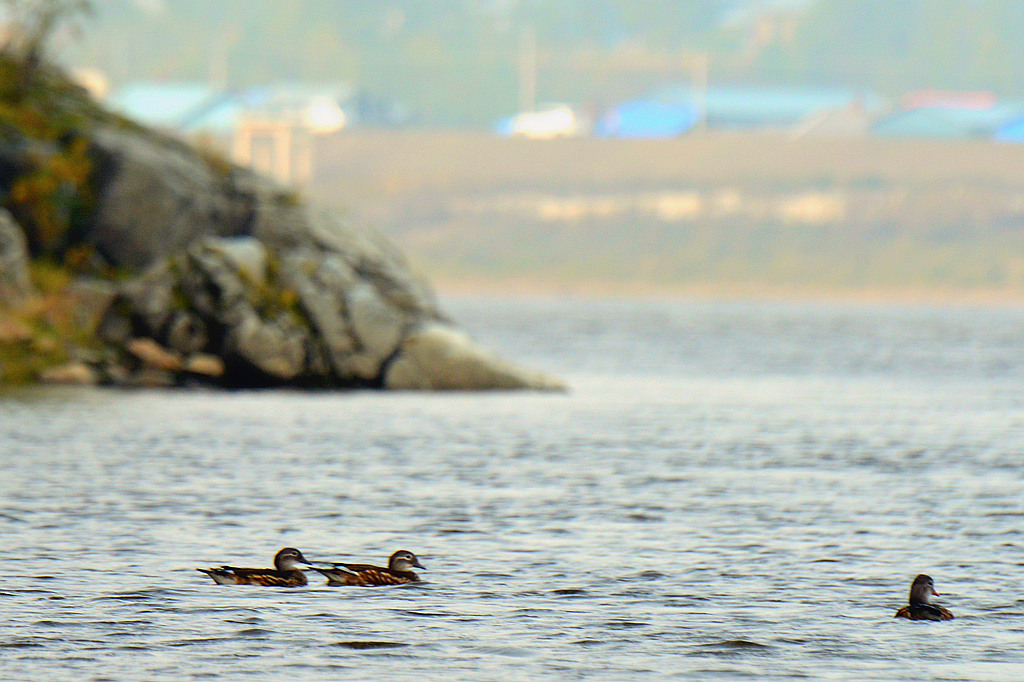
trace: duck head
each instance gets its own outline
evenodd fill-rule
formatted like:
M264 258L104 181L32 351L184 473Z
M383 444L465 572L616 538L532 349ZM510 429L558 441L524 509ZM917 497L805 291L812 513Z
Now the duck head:
M274 557L274 565L277 570L292 570L296 568L298 564L304 564L309 565L310 563L298 549L288 547L280 550Z
M911 587L909 595L909 602L912 604L929 604L933 603L932 596L939 596L939 593L935 590L933 580L930 576L922 574L917 576L914 580Z
M392 554L389 559L388 568L391 570L405 572L409 571L413 568L426 569L419 562L417 558L412 552L405 550L399 550Z

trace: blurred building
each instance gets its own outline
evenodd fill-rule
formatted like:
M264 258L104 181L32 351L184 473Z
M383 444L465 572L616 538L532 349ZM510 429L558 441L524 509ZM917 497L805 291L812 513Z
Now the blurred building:
M236 91L225 91L203 83L136 83L112 93L107 102L110 107L129 118L167 132L201 140L230 153L235 162L249 166L287 184L303 184L311 178L315 136L334 133L352 124L361 101L348 86L305 84L268 86Z
M929 90L910 92L901 99L902 106L900 110L874 124L872 131L876 136L891 137L953 139L986 139L997 137L1010 124L1024 117L1024 102L1017 101L1001 102L995 94L990 92L952 92Z
M855 89L724 86L704 90L686 86L669 86L653 94L652 99L669 104L693 107L700 113L703 125L717 129L797 129L812 119L822 119L839 112L862 112L866 118L883 111L882 99L873 93Z
M241 165L252 168L288 185L299 186L307 183L312 179L315 131L304 125L301 119L290 120L285 118L262 117L257 114L252 114L238 120L234 133L231 154L234 161Z
M634 100L617 105L599 119L594 130L595 134L606 137L632 137L655 138L673 137L684 133L694 127L700 117L699 108L687 103L676 104L650 100Z
M131 84L113 92L106 100L106 104L115 111L142 124L171 132L182 132L191 120L233 96L204 83L145 83Z
M998 128L993 136L995 140L1002 142L1024 143L1024 114L1019 116L1004 123Z
M558 103L543 105L534 110L521 112L513 116L500 120L496 126L496 132L503 135L516 136L532 139L549 139L584 135L590 132L590 122L574 108L567 104Z

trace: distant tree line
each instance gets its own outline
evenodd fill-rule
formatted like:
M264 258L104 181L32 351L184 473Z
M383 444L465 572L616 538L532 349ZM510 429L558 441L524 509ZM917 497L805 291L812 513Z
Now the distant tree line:
M177 0L168 3L109 0L97 4L84 43L65 50L66 58L98 65L117 83L140 78L207 79L215 71L237 86L291 79L350 82L368 92L385 94L406 102L426 123L483 124L514 110L523 34L530 31L537 43L538 98L600 104L640 95L663 82L693 78L693 55L707 55L711 82L863 87L891 95L915 88L990 89L1005 97L1024 96L1024 41L1024 3L1014 0L818 0L783 2L712 0L386 0L371 3L358 0Z

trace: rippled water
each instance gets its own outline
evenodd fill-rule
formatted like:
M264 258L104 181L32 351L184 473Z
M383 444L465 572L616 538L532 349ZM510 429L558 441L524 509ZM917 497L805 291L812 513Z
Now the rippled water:
M375 393L32 391L0 397L0 575L0 677L7 679L297 678L504 679L644 676L1019 679L1024 669L1024 602L1020 593L1024 550L1024 310L698 303L457 300L446 307L487 345L569 379L571 394L385 395ZM381 560L398 547L414 550L428 569L422 585L393 588L224 588L193 570L213 563L264 566L286 544L316 559ZM929 572L957 620L942 624L893 620L916 573Z

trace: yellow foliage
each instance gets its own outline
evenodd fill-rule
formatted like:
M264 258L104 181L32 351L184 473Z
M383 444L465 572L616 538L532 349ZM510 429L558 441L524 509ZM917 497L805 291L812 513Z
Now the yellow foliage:
M63 246L62 241L71 227L76 215L92 203L92 194L89 185L93 164L88 155L88 141L83 138L75 138L65 148L54 154L37 156L32 170L19 177L12 183L8 197L17 214L28 217L25 227L34 231L29 238L39 245L46 254L53 256Z

